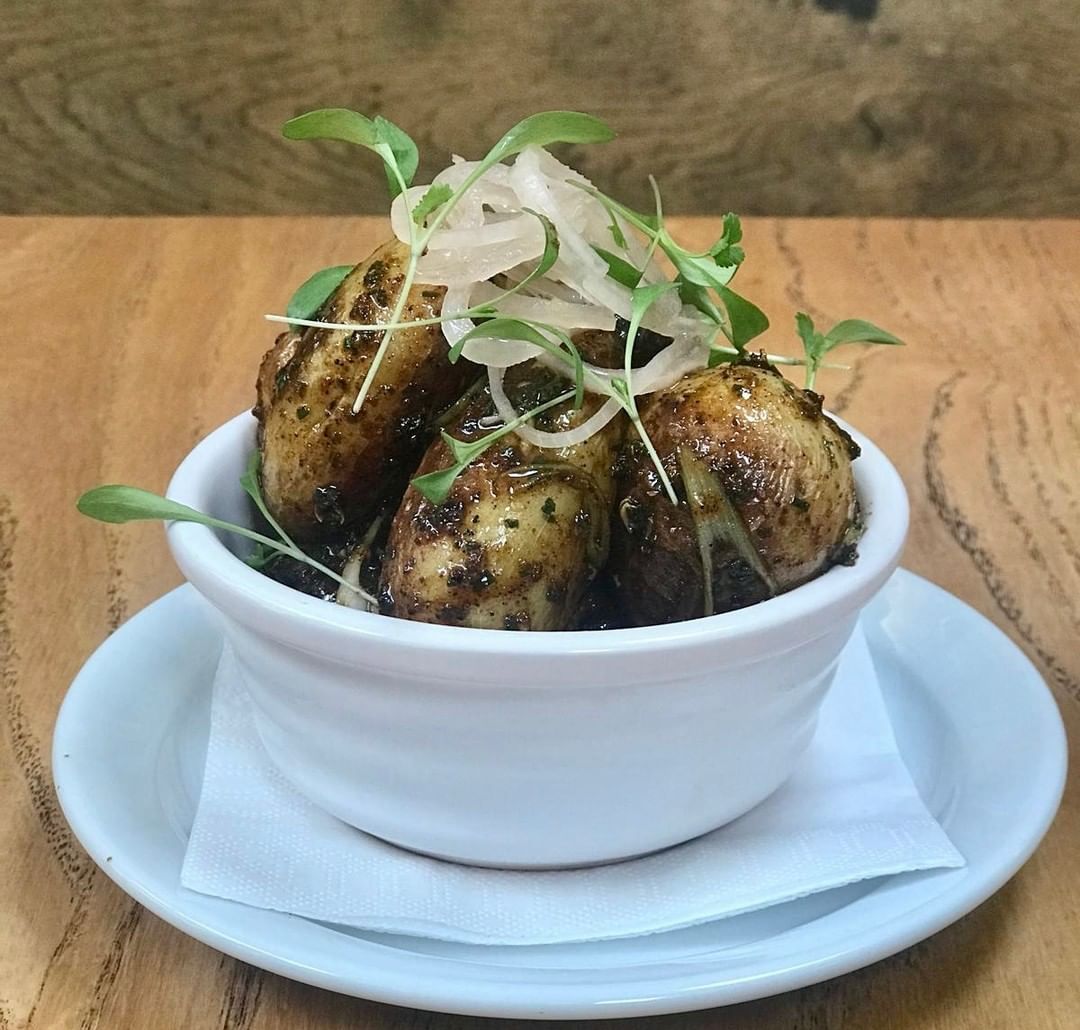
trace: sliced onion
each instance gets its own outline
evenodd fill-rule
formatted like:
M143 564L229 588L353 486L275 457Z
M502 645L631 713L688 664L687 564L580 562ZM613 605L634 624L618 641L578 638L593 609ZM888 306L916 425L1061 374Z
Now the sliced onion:
M614 329L614 316L606 309L597 305L570 302L560 299L528 296L518 293L505 298L498 303L497 307L500 314L549 324L564 329L589 329L610 330ZM473 294L473 304L480 304L494 300L504 292L488 283L478 283Z
M647 263L648 243L586 190L589 180L538 147L528 147L509 165L500 164L486 170L447 213L417 264L416 282L447 287L442 310L451 315L481 304L491 304L502 315L550 325L564 331L614 329L616 315L628 321L632 308L632 290L610 278L606 262L594 248L618 251L643 272L644 283L667 280L655 257ZM667 388L688 373L706 366L711 329L694 310L685 308L674 290L658 296L643 320L643 327L673 337L673 342L632 374L630 386L636 396ZM475 338L464 345L463 357L487 367L491 394L499 417L506 421L519 417L504 390L505 369L532 358L570 378L569 363L535 345L521 340ZM541 448L564 448L582 443L610 422L623 407L612 393L612 381L623 378L623 370L586 365L586 388L593 394L608 395L599 408L579 425L561 432L545 432L525 423L516 430L521 439ZM514 284L531 275L545 247L544 227L527 209L542 213L555 227L559 241L559 256L547 273L508 296L490 281L501 274ZM394 200L390 214L395 235L404 242L409 240L411 210L430 187L416 185ZM457 190L477 171L478 163L457 159L433 181ZM442 331L452 347L476 327L473 318L452 318L442 324ZM625 246L615 244L610 228L613 217L626 239Z
M468 310L472 305L472 296L476 283L465 285L455 285L448 288L442 302L442 312L453 314ZM441 323L442 332L451 347L475 327L475 323L471 319L465 318L447 319Z
M462 352L463 357L477 364L503 368L523 362L542 352L542 348L524 341L496 338L478 338L468 341L464 346ZM490 286L485 283L450 287L443 300L443 310L452 313L467 310L475 302L474 295L481 285ZM469 332L475 328L475 322L469 318L448 319L442 323L442 330L451 347L457 343Z
M526 422L514 431L520 438L537 447L548 449L560 449L580 444L604 428L619 412L621 406L617 398L609 398L596 412L579 425L568 430L554 433L538 430ZM488 372L489 387L495 407L504 422L508 423L520 416L505 393L503 385L505 369L489 367Z
M412 222L411 215L412 210L421 199L429 186L414 186L395 197L391 205L390 214L391 227L398 240L404 243L410 243L410 230L415 231L416 227Z

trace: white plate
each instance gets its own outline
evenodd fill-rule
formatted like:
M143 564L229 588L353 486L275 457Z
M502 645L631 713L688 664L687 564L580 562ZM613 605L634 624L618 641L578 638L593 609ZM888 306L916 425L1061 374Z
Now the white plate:
M560 946L488 947L367 933L249 907L181 889L180 867L197 800L208 731L210 686L222 641L212 613L189 586L172 592L126 623L92 656L71 686L56 723L53 764L58 796L72 828L93 859L130 895L179 929L228 954L285 976L348 994L420 1008L489 1016L565 1018L636 1016L726 1005L797 988L862 967L914 943L961 917L998 889L1030 855L1050 824L1062 794L1066 767L1065 733L1051 694L1028 659L988 621L948 593L902 570L863 614L863 622L902 754L926 803L968 861L965 868L870 881L736 918L642 938Z

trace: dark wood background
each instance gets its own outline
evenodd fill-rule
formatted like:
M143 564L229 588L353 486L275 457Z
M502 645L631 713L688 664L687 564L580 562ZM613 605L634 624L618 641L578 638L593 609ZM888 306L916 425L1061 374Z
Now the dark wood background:
M421 178L444 164L451 149L476 157L515 119L539 109L570 107L602 115L622 133L618 142L571 154L585 172L625 198L645 204L649 171L661 179L670 211L787 214L1080 215L1080 3L1060 0L451 0L5 0L0 28L0 213L382 212L386 205L381 172L367 156L344 147L286 143L277 133L283 119L311 106L338 105L384 113L410 130L422 148Z

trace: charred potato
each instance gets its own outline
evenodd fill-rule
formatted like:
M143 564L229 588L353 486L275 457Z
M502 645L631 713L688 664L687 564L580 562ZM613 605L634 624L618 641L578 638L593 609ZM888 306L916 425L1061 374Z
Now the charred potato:
M314 328L283 334L263 359L257 382L257 416L263 493L270 510L288 533L302 543L323 543L360 528L395 490L399 492L430 439L433 416L455 400L478 371L466 362L449 363L447 344L438 325L397 330L361 411L353 415L352 406L381 339L380 331L340 331ZM319 320L375 324L389 320L402 284L407 250L395 241L384 245L351 272L320 310ZM401 320L423 319L439 315L443 287L413 287Z
M672 505L644 449L632 443L626 453L627 475L620 499L612 568L622 605L632 623L641 625L677 621L743 607L803 583L834 563L853 560L858 527L858 506L851 467L859 447L821 410L821 397L793 386L772 367L747 362L696 372L650 397L642 407L642 421L681 500Z
M460 473L444 503L435 505L410 486L392 524L383 571L381 600L385 613L414 620L476 627L527 630L560 630L572 628L587 587L607 559L610 519L614 495L614 464L624 426L622 414L584 443L558 450L537 448L509 433ZM511 369L505 389L519 410L526 410L566 390L567 382L536 363ZM472 440L491 430L480 422L495 412L486 387L469 398L447 431L459 440ZM537 428L557 432L580 423L597 409L603 399L587 396L583 410L574 413L569 402L552 409L536 420ZM440 439L429 448L417 473L424 474L453 464L448 448Z

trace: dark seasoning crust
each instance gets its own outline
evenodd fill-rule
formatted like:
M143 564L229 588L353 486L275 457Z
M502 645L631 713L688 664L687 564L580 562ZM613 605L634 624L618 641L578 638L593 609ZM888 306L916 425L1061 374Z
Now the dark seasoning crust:
M446 624L529 630L648 624L698 617L706 612L701 523L728 525L745 548L711 547L713 612L740 607L803 582L836 562L852 562L861 525L849 467L858 446L824 414L820 396L793 386L760 356L689 375L668 389L639 399L642 419L681 501L672 506L648 455L623 414L586 442L560 450L536 448L514 433L501 439L459 474L443 504L433 504L408 485L408 479L452 465L452 455L437 434L440 425L460 441L471 441L490 432L495 409L480 370L463 360L451 366L440 328L399 329L360 415L350 408L382 335L377 331L308 330L282 334L260 367L257 404L264 496L283 526L325 564L340 572L360 538L374 526L360 577L386 615ZM402 282L402 249L392 242L355 269L324 306L319 318L376 324L389 318ZM527 410L566 391L570 383L534 361L508 370L504 387L517 410ZM586 361L610 367L620 366L627 325L619 319L614 332L584 331L574 337ZM268 573L304 591L332 599L338 585L307 567L280 558L267 567ZM574 413L567 402L534 421L539 431L562 432L592 415L603 399L587 394L584 410ZM414 288L402 320L434 316L441 306L443 288ZM714 500L689 505L682 464L691 458L706 472ZM632 360L638 368L670 340L643 330Z

